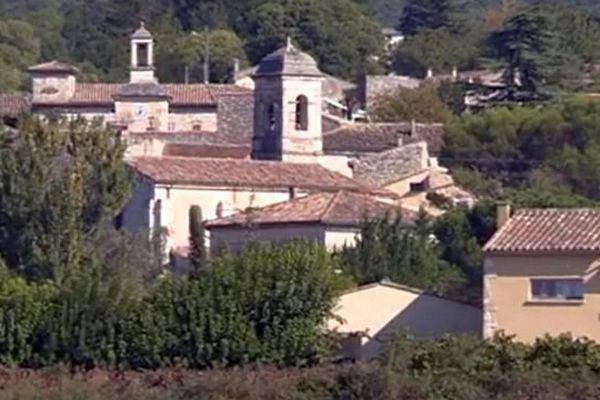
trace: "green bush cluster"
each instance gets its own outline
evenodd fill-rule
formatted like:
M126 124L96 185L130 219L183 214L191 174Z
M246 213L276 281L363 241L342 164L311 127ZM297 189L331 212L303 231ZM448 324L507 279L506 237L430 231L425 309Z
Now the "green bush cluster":
M114 372L99 370L72 373L63 369L42 370L33 372L20 370L5 371L0 374L0 399L38 399L42 389L46 398L59 399L85 398L109 400L132 399L187 399L252 400L264 399L289 400L478 400L483 399L506 400L550 399L554 400L593 399L600 395L600 384L598 380L600 346L587 340L576 340L570 337L543 338L529 345L517 343L504 335L488 341L464 337L449 337L427 340L419 340L399 334L386 348L380 360L367 363L328 364L306 368L261 366L239 369L215 369L198 374L189 370L173 368L142 372Z
M329 342L322 325L327 319L334 304L335 272L326 250L315 244L299 242L280 247L258 247L248 249L237 258L226 256L216 260L201 272L189 278L161 277L156 287L143 296L134 295L126 280L107 276L103 267L87 266L72 272L60 285L51 282L29 283L4 268L0 281L0 361L3 365L37 367L63 363L90 368L101 366L112 368L154 368L177 365L196 368L263 363L283 365L306 365L318 362L328 354Z

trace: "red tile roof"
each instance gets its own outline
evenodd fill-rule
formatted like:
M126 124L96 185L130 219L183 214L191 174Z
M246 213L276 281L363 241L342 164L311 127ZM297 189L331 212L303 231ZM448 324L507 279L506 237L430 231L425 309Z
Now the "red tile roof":
M228 84L161 84L160 87L165 90L166 94L171 97L171 106L213 106L217 104L217 97L221 95L250 95L252 92L247 89L234 85ZM59 105L86 106L92 105L103 106L112 106L114 102L113 97L118 94L126 84L101 83L77 83L75 92L72 98L65 103L63 102ZM58 103L49 102L42 105L58 105Z
M444 124L425 124L417 123L413 125L409 122L400 122L398 123L347 123L325 134L323 138L324 150L328 152L381 152L397 147L400 142L406 144L421 141L427 142L429 151L433 153L439 153L443 145Z
M600 209L522 209L517 211L509 220L485 245L484 250L489 253L549 253L553 254L560 253L600 253Z
M2 93L0 96L0 116L15 117L22 113L29 111L30 107L30 95L25 93Z
M249 158L250 154L250 148L245 146L231 146L209 145L199 145L183 143L169 143L164 146L162 155L165 156L191 157L212 158L227 158L242 159Z
M138 157L130 160L129 164L140 173L158 183L168 183L173 184L248 187L291 188L298 188L309 190L329 191L345 189L346 190L373 193L394 197L391 192L367 186L340 174L329 170L317 164L299 164L274 161L267 161L203 158L167 157Z
M207 222L207 228L222 227L243 226L249 223L262 225L267 224L310 223L317 223L331 225L359 227L365 217L383 216L387 213L398 213L400 209L397 205L381 202L370 195L345 191L340 191L332 193L319 193L302 197L218 219ZM413 221L417 214L409 211L407 221Z

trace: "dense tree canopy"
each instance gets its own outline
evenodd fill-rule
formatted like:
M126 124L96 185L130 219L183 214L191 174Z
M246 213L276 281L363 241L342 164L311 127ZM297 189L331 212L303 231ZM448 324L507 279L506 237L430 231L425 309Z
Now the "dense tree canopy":
M592 98L575 98L564 102L539 108L517 107L513 109L503 108L493 109L477 115L467 115L456 119L448 127L446 146L442 159L448 166L461 168L457 177L481 193L497 197L514 195L510 190L502 190L503 186L507 188L531 188L530 194L535 196L534 204L541 204L544 197L554 198L554 203L575 204L589 204L591 200L600 200L600 172L599 168L600 140L599 122L600 102ZM472 171L465 174L464 167ZM490 184L492 180L498 184Z

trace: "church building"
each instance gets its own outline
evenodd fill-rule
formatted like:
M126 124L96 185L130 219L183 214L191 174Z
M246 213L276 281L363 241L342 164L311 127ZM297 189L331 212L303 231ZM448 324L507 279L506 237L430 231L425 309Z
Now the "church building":
M154 38L143 24L130 36L130 73L128 83L93 83L79 81L77 69L57 60L30 67L32 94L0 94L0 114L13 120L19 112L31 112L45 117L100 118L117 129L127 145L126 161L137 173L136 187L119 220L127 230L160 230L167 233L167 252L185 255L188 244L188 214L191 206L199 206L212 234L219 237L219 245L239 248L248 239L246 222L254 218L263 221L254 226L253 237L272 238L274 233L278 238L309 237L330 247L353 243L360 220L366 210L398 210L413 215L423 207L432 215L439 215L448 204L470 201L468 195L458 189L444 169L438 166L435 158L442 146L443 124L393 123L360 123L349 121L329 112L327 98L333 77L322 74L312 56L298 49L289 38L284 46L263 58L251 71L252 85L163 83L158 81L154 60ZM440 208L439 199L449 202Z

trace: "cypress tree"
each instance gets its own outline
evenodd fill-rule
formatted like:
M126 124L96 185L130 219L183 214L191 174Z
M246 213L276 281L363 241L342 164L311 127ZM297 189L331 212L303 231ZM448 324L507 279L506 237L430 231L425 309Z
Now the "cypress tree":
M205 238L205 229L203 220L201 207L194 205L189 209L189 240L190 250L189 255L190 261L195 270L197 271L202 268L205 263L207 256Z

